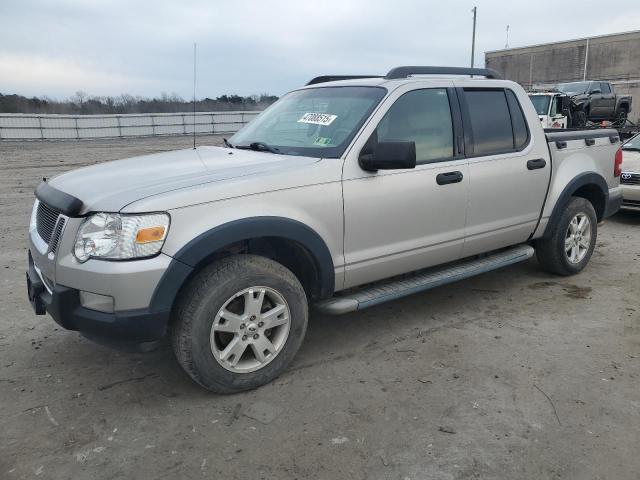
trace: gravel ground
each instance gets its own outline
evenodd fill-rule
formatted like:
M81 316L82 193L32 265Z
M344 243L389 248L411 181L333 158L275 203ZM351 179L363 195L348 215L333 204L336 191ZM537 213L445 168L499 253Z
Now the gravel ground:
M62 330L48 317L35 317L27 303L24 283L26 234L33 189L42 177L87 164L141 154L189 147L190 137L56 142L0 142L0 406L0 479L44 478L69 479L153 478L322 479L638 479L640 470L640 305L640 214L620 213L601 227L597 248L589 267L579 275L564 279L542 273L532 261L340 318L312 314L308 336L293 366L276 381L255 391L231 396L213 396L192 383L176 363L168 345L148 354L121 353L93 344L76 333ZM221 138L205 137L200 143L219 143Z

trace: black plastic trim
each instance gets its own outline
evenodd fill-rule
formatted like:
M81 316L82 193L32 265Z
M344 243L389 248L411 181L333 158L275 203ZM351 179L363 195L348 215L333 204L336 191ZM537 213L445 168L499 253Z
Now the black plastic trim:
M607 218L617 213L620 209L624 203L624 199L622 195L620 195L613 198L608 198L606 204L604 213L603 218Z
M463 129L463 133L465 157L473 156L474 142L474 136L470 117L467 103L463 87L457 87L455 88L460 109Z
M307 86L322 83L344 80L358 79L377 78L382 78L382 76L376 75L325 75L321 76L315 77L309 81L306 85Z
M495 70L487 68L450 67L436 66L399 66L390 70L384 78L387 79L399 79L406 78L411 75L474 75L483 76L490 79L502 79L502 76Z
M548 142L557 141L583 140L587 138L603 138L613 136L617 136L617 131L613 129L603 129L598 128L594 129L585 129L581 130L569 129L544 129Z
M332 258L329 250L322 238L311 228L298 221L280 217L264 216L266 217L253 217L234 221L221 225L203 233L189 242L174 255L174 259L163 276L153 296L152 305L156 308L163 308L172 302L178 291L192 270L216 252L239 241L269 237L278 237L296 241L306 248L314 259L320 278L319 293L320 298L326 298L333 295L335 288L335 272Z
M35 196L41 201L51 207L70 217L78 216L83 204L81 200L71 195L56 189L48 184L45 180L38 185L35 191Z
M543 237L548 238L551 234L552 229L564 210L570 199L577 190L585 185L594 184L598 186L605 197L605 216L609 201L609 193L608 186L604 178L596 173L591 172L584 173L576 177L568 183L558 198L556 202L546 227Z
M454 159L464 158L465 153L464 148L464 133L462 116L460 104L458 97L458 94L455 88L449 87L447 91L453 123L454 154Z
M93 336L125 341L145 342L157 340L165 336L170 314L170 309L156 309L153 305L147 309L141 309L106 313L84 308L80 303L78 290L60 285L56 285L50 294L45 288L36 273L31 255L29 253L29 260L28 281L31 287L30 295L32 303L45 309L58 325L66 329L76 331Z

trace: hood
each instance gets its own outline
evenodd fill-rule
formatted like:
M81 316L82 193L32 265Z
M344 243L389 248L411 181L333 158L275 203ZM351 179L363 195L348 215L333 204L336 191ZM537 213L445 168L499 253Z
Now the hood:
M91 211L118 211L130 203L150 196L203 184L218 182L244 176L258 175L267 172L286 172L294 168L317 162L316 158L280 155L263 152L212 147L197 147L199 148L160 153L107 162L74 170L55 177L48 182L52 187L74 196L83 202L82 214Z
M640 173L640 152L632 150L624 150L623 148L622 153L623 151L622 172L629 172Z

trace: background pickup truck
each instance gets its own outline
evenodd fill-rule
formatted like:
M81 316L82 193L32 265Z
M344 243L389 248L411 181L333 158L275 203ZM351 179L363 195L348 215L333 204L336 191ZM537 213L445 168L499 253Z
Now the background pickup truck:
M605 81L583 81L579 82L562 83L556 86L558 91L565 93L571 98L572 104L571 108L572 120L572 125L579 127L586 125L587 120L598 121L605 120L614 122L616 126L624 126L631 110L632 98L628 96L616 95L613 85Z
M30 226L28 293L36 314L49 313L60 325L100 341L155 342L169 334L178 361L193 380L213 391L227 393L253 388L274 379L291 361L306 335L309 305L332 315L351 312L531 258L535 252L543 269L561 275L575 274L585 268L595 247L598 223L618 209L621 203L619 138L614 130L544 132L524 89L489 70L442 67L397 67L384 76L318 76L305 87L289 93L226 142L226 147L202 147L117 161L65 173L38 186Z

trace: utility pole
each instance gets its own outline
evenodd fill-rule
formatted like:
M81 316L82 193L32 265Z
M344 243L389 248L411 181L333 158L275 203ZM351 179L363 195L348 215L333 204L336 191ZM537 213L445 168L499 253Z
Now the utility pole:
M477 8L475 5L472 10L473 14L473 30L472 39L471 60L471 68L474 68L475 43L476 27L476 22Z
M505 49L507 49L509 44L509 26L507 23L506 30L506 38Z
M583 77L583 81L585 81L587 76L588 57L589 49L589 38L587 38L586 41L585 55L584 64Z
M194 43L193 48L193 149L196 150L196 61L197 45L198 44Z

